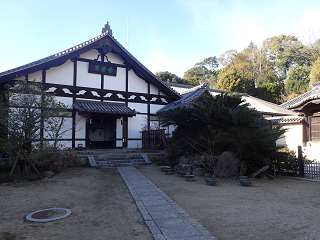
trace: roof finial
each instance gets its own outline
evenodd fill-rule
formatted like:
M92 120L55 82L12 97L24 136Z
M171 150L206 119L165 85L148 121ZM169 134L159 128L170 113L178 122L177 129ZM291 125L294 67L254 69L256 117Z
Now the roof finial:
M100 33L101 34L106 33L104 32L108 32L110 36L111 35L112 37L112 30L110 29L109 22L107 22L102 29Z

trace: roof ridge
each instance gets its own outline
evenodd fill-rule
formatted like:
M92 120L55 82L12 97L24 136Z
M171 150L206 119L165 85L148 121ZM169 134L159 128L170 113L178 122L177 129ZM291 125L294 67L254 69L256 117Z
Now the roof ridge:
M85 46L87 46L93 43L109 34L109 32L107 31L95 37L76 45L70 48L68 48L55 54L50 55L44 58L22 65L18 67L1 72L0 73L0 77L18 71L25 69L29 67L38 65L38 64L46 62L50 60L58 58L66 55Z

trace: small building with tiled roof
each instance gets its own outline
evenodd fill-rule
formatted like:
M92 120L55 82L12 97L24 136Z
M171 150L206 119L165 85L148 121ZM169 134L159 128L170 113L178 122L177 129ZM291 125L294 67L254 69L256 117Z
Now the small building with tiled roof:
M142 147L141 125L145 124L148 128L152 119L158 110L170 103L181 99L181 95L166 85L140 62L115 39L107 22L99 35L87 41L55 54L25 65L0 73L0 93L6 83L12 84L22 80L31 81L35 80L42 83L48 91L54 93L57 100L67 105L71 113L66 122L71 126L70 134L64 136L63 140L67 142L66 146L75 148L80 144L87 148L126 147L131 148Z
M196 87L192 86L174 83L164 83L168 86L181 95L181 99L180 99L169 104L158 111L158 115L166 111L180 107L186 107L191 106L191 104L200 100L203 99L210 94L214 96L223 93L231 93L240 95L245 104L246 103L249 104L248 108L253 108L257 110L264 118L271 121L273 125L281 125L288 130L283 137L276 142L278 146L288 147L296 150L297 146L302 145L302 130L304 122L304 117L299 116L299 114L289 109L283 107L249 95L244 93L237 93L214 89L209 88L206 83L201 84ZM171 127L167 129L169 134L175 128Z
M305 154L308 158L312 159L316 159L320 160L320 82L315 82L317 83L311 84L311 89L307 92L296 97L280 105L280 106L285 108L296 112L304 117L304 122L302 132L302 144L304 147Z

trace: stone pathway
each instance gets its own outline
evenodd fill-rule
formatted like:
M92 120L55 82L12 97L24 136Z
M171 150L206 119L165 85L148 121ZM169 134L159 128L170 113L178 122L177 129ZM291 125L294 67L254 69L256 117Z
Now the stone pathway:
M158 188L147 178L132 166L127 167L119 167L117 168L132 195L141 214L152 235L155 240L218 240L211 235L208 231L192 218L181 208L175 203L163 192Z

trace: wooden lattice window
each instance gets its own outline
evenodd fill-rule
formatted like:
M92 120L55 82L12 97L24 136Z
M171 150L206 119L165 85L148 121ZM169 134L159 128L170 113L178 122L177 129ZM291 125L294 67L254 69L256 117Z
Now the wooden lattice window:
M320 117L313 117L310 119L311 123L311 140L320 140Z

